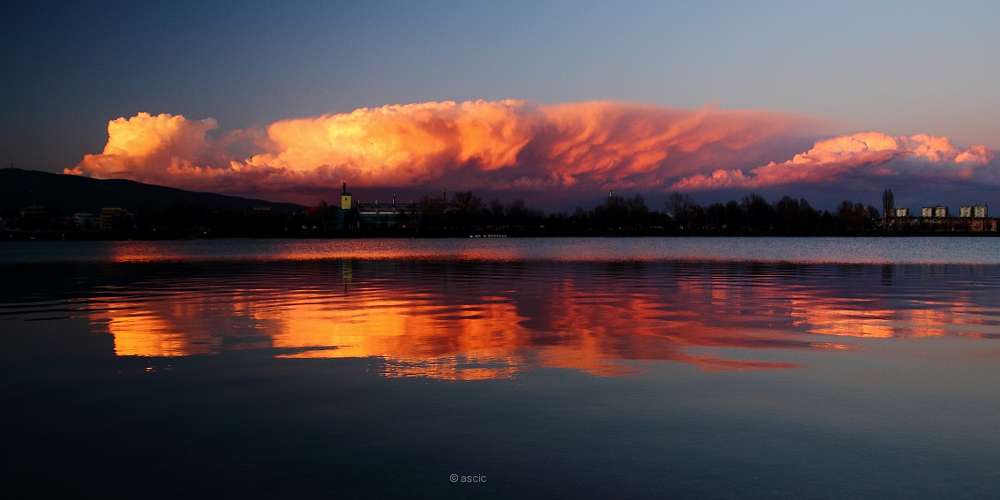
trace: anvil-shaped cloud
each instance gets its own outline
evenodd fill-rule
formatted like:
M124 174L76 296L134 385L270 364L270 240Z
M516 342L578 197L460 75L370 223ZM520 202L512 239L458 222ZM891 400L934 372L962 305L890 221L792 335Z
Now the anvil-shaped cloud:
M561 191L630 188L659 191L771 186L781 184L831 182L853 175L909 174L954 179L966 179L993 159L994 153L981 145L959 150L946 138L929 136L891 137L874 131L821 140L810 150L775 164L791 145L820 130L820 120L790 114L756 110L682 109L613 102L593 102L549 105L517 100L499 101L441 102L387 106L348 113L279 121L262 129L236 130L213 139L208 132L219 127L214 119L191 120L179 115L141 113L131 118L119 118L108 123L109 140L102 154L88 155L68 173L104 178L124 178L184 188L234 193L307 193L339 187L343 180L360 187L416 187L427 186L494 191Z

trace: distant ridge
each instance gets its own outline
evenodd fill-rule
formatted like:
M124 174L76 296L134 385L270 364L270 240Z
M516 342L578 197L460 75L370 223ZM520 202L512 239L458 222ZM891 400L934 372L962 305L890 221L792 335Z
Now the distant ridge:
M237 212L259 206L269 206L274 213L292 213L305 207L292 203L281 203L210 193L196 192L121 179L101 180L80 176L59 174L15 168L2 168L0 172L0 211L19 211L29 205L40 205L65 215L76 213L100 214L102 207L119 207L132 210L153 206L166 207L178 205L194 205L226 208Z

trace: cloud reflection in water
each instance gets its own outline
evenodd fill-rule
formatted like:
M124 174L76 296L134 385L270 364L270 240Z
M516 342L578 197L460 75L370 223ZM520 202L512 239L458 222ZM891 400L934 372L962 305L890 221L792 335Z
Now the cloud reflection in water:
M989 305L990 287L968 287L968 272L994 285L991 267L965 266L953 280L934 276L935 290L926 290L927 266L888 266L847 265L736 264L661 262L485 262L442 260L341 260L322 261L174 264L169 272L148 273L130 282L106 288L86 302L84 310L97 330L113 334L116 354L123 356L184 356L238 349L270 348L287 358L377 357L385 361L385 376L418 376L459 380L507 378L532 367L569 368L599 375L634 373L637 360L690 362L705 370L749 370L798 368L801 364L752 358L763 351L845 349L859 344L843 337L995 336L999 311Z

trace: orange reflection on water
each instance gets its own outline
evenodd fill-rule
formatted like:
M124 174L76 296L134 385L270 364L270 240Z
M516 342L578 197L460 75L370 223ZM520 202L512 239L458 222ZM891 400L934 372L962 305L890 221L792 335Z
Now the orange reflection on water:
M797 319L799 324L805 326L810 333L826 335L873 338L905 338L938 337L949 335L981 337L984 309L961 302L949 303L922 302L902 309L881 308L870 301L845 300L832 298L821 301L813 297L791 299L792 308L791 316ZM972 332L966 327L973 327Z
M542 331L524 326L533 319L519 314L515 302L497 297L487 297L480 303L453 308L401 300L367 299L349 308L329 308L311 301L279 308L264 308L269 314L255 317L284 325L284 329L272 335L273 346L299 350L281 357L381 357L391 362L386 374L401 376L427 376L450 379L495 378L513 376L519 367L530 364L548 367L569 368L601 375L613 375L634 372L634 368L614 362L628 360L671 360L696 363L707 369L766 369L799 366L791 363L776 363L691 356L683 352L683 346L753 347L757 344L744 345L739 337L741 333L706 326L695 321L666 322L655 319L661 304L639 299L629 299L623 304L580 304L571 300L562 300L556 295L544 310L549 323Z
M194 340L179 329L175 323L166 317L151 315L147 313L114 315L97 313L91 317L96 320L107 319L107 328L114 336L114 345L115 353L120 356L184 356L209 352L208 346Z
M510 245L498 240L491 241L455 239L444 245L428 245L425 240L374 239L354 240L284 240L272 241L248 240L234 242L222 248L211 240L179 241L163 241L154 245L141 241L125 241L112 243L99 258L115 264L136 264L174 262L210 262L220 260L255 262L296 261L317 261L335 259L443 259L501 261L512 261L533 256L533 251L543 251L548 258L563 259L599 259L607 257L607 252L588 250L582 256L580 248L567 249L546 247L541 250Z
M799 363L745 358L761 350L839 350L857 345L824 341L819 336L875 338L984 334L983 311L968 300L938 303L907 301L902 308L876 296L855 297L835 286L800 286L774 277L716 276L708 272L660 276L642 266L555 268L501 265L477 277L478 267L451 269L458 264L353 264L347 260L335 267L316 264L315 269L293 273L230 275L192 279L172 277L89 303L88 314L93 323L114 336L116 354L123 356L181 356L251 348L273 348L281 358L379 358L385 362L385 377L417 376L456 380L509 378L530 367L568 368L598 375L618 375L638 371L629 361L674 361L694 364L705 370L749 370L797 368ZM741 349L739 358L725 356L725 349ZM701 347L714 349L710 356L692 353Z
M251 303L238 300L221 300L216 296L206 296L191 290L165 297L125 300L119 297L91 304L89 315L91 322L99 332L104 330L113 335L115 352L118 356L158 356L167 357L214 353L226 342L225 349L270 347L270 342L261 339L262 332L272 329L262 325L233 320L247 317L245 308ZM240 294L235 294L230 299L238 299Z
M272 334L274 347L300 350L281 357L381 357L391 362L386 375L407 376L425 376L450 379L470 379L508 377L514 374L513 366L524 362L515 353L520 318L509 303L489 302L452 311L445 317L435 310L442 306L429 305L420 300L370 298L344 307L328 307L321 303L303 302L280 308L268 308L269 319L280 320L285 328Z
M858 304L854 301L832 298L820 302L814 297L792 297L790 301L792 309L791 316L797 320L798 324L805 325L811 333L827 335L877 338L888 338L895 337L897 328L893 326L894 310L870 308L871 304Z
M101 325L114 336L115 353L120 356L182 356L212 353L212 344L221 344L222 336L213 333L212 326L220 326L217 321L207 324L205 312L227 305L196 294L185 294L183 300L156 298L136 298L116 297L96 304L89 316L95 325Z

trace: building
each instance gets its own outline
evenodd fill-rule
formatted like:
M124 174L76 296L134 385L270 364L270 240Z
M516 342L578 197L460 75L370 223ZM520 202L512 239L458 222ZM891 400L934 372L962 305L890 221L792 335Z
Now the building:
M379 203L376 199L375 203L363 203L359 201L355 205L357 209L358 220L360 227L389 228L405 228L414 222L418 212L418 206L413 203L397 205L395 195L393 195L391 203Z
M988 213L988 207L985 205L975 205L973 206L964 206L960 207L960 217L965 218L986 218Z
M98 219L95 218L93 214L87 213L74 213L72 216L72 221L75 228L84 230L89 229L95 229L98 225Z
M979 205L961 206L957 217L950 214L948 206L936 205L937 206L921 207L920 217L910 217L908 209L901 207L895 207L895 216L885 218L882 223L884 228L888 231L925 233L930 232L946 232L967 233L998 232L998 219L988 218L988 209L986 205Z
M100 229L105 230L124 230L133 229L132 215L129 211L119 207L103 207L100 218Z
M21 212L22 218L26 221L30 221L38 223L43 222L48 220L49 216L47 209L45 207L38 205L29 205L31 206L24 207Z
M921 217L928 218L943 218L950 217L949 212L949 207L937 205L932 207L921 207Z
M346 191L346 182L343 182L343 191L341 197L341 202L340 206L341 210L352 210L352 197L350 193Z
M344 230L357 228L357 208L353 201L351 193L347 192L346 182L344 182L339 205L328 205L324 199L319 206L308 207L295 216L301 218L301 227L305 230Z

